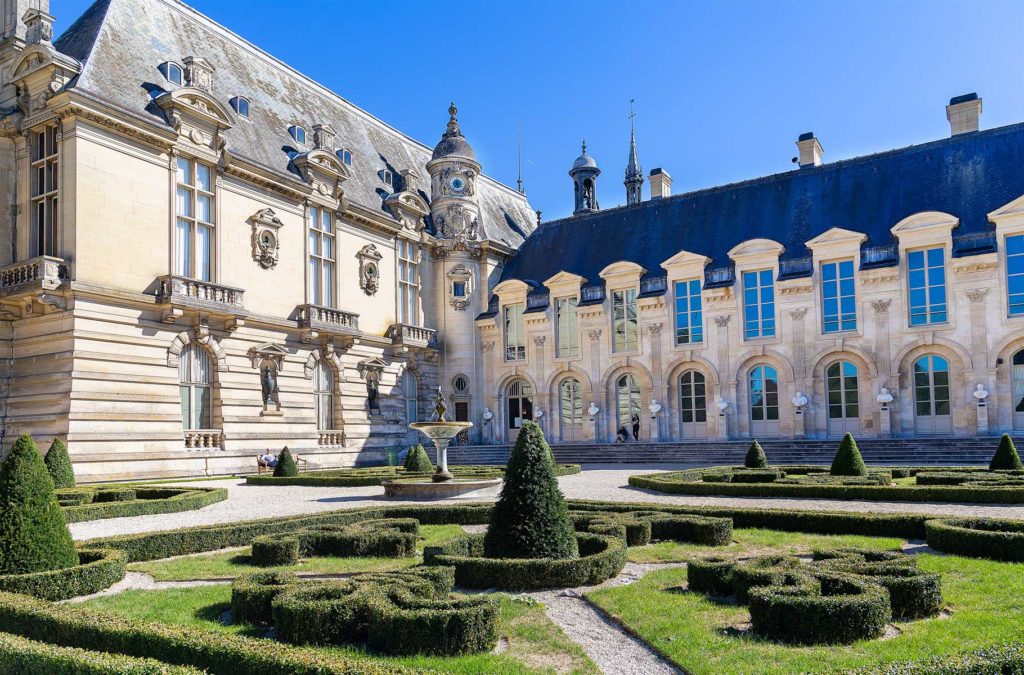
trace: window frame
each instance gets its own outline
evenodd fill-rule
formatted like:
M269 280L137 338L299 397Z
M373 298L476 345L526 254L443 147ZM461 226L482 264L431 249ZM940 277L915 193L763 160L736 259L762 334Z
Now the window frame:
M241 96L235 96L230 99L229 103L231 106L239 116L248 119L250 116L251 101L247 97ZM246 111L242 112L243 102L245 110Z
M611 314L612 326L612 353L635 352L639 351L640 343L638 305L637 307L638 291L634 286L612 290L611 295L612 310ZM620 332L617 328L620 320L624 329ZM635 330L629 331L630 324ZM630 317L630 306L632 310L632 317Z
M578 311L578 296L562 296L555 298L555 336L556 358L571 358L580 356L579 324ZM563 340L568 344L563 347ZM565 310L565 314L563 317L563 305Z
M526 360L526 346L525 323L525 303L511 303L503 305L502 309L504 348L504 361L509 362L518 362ZM510 331L510 325L514 329Z
M54 124L47 124L30 131L29 151L30 167L29 249L32 253L32 257L45 256L58 257L58 245L60 234L60 203L61 171L60 152L62 139L59 127Z
M317 429L319 431L330 431L336 429L335 398L337 391L336 375L334 369L321 358L314 367L313 378L313 390Z
M742 271L743 315L744 324L743 329L744 340L772 339L777 338L775 284L775 272L773 268L763 268L752 270L746 270ZM756 293L756 303L752 305L749 301L749 291ZM756 307L757 313L755 320L750 319L751 307ZM756 285L751 287L748 280L752 277L757 281ZM770 299L765 299L765 288L770 290ZM771 308L769 317L765 308L769 303ZM756 325L756 332L751 330L751 324Z
M213 397L214 374L213 359L209 352L199 344L191 342L184 346L179 356L178 379L183 431L192 431L213 429L214 406ZM205 412L196 410L197 398L197 390L205 390ZM195 376L195 366L201 360L205 365L206 382L200 381L200 377ZM207 423L207 425L192 426L192 422L197 416L198 411L205 419L198 421Z
M848 359L841 359L831 362L825 369L825 410L827 419L860 419L860 368L852 361ZM832 393L837 393L840 402L832 403ZM838 384L837 390L832 387L833 381ZM851 393L853 397L852 403L850 399ZM840 412L835 416L833 412ZM852 369L852 374L847 371ZM834 375L833 369L837 369Z
M823 261L819 264L821 309L821 326L822 334L852 333L858 331L857 290L857 272L854 258L841 258ZM845 312L842 305L847 298L852 304L852 312ZM827 309L829 301L834 301L836 305L836 311L834 315L829 313ZM849 281L852 291L848 294L843 294L843 281ZM826 277L828 268L835 268L835 278L830 280ZM834 284L835 292L834 297L830 297L828 290L828 284ZM848 265L849 275L844 277L843 268Z
M419 297L420 290L419 275L419 246L413 241L398 237L396 241L396 260L397 272L396 297L398 322L409 325L420 326Z
M296 124L288 127L288 132L293 141L301 145L306 145L307 133L304 127Z
M1007 311L1007 317L1019 317L1024 316L1024 233L1017 232L1005 235L1003 239L1003 243L1005 262L1005 275ZM1014 277L1020 279L1021 289L1019 293L1011 293L1011 282ZM1020 251L1015 253L1011 251L1010 239L1020 242ZM1018 272L1012 272L1011 267L1016 260L1022 267ZM1012 301L1015 295L1020 299L1016 302ZM1013 309L1017 307L1017 312Z
M404 370L402 377L402 391L405 404L405 409L406 423L411 424L419 421L419 403L418 394L419 378L410 370ZM411 395L409 390L412 389Z
M183 86L184 80L184 68L178 63L171 61L166 61L158 65L158 70L167 82L174 84L178 86ZM177 73L177 80L171 77L172 68L176 69Z
M337 150L336 154L343 163L348 166L351 166L353 160L351 151L344 148L342 148Z
M214 167L193 157L178 154L175 161L174 220L174 270L176 275L212 283L217 279L217 181ZM209 231L205 249L207 260L199 261L201 228ZM201 220L198 212L202 197L208 199L208 209L209 220ZM205 170L208 183L205 189L200 184L201 169ZM188 168L186 182L182 181L184 163ZM183 224L187 229L187 233L183 238L182 231ZM187 203L186 213L181 211L183 203ZM203 261L207 269L199 270Z
M317 205L312 205L308 208L307 219L307 275L308 303L333 309L337 309L337 288L338 284L337 263L337 222L331 210ZM325 254L325 243L331 247L331 255ZM329 271L330 280L326 278L325 271Z
M673 338L675 345L695 345L704 343L703 316L702 283L699 278L673 280L673 297L674 301L673 314L673 325L674 329ZM687 293L681 297L679 289L685 285ZM686 339L681 339L680 330L687 331ZM681 310L679 303L685 299L686 307ZM681 327L680 322L684 316L686 320L686 325ZM696 309L693 308L696 301Z
M948 258L945 245L912 248L905 251L907 277L905 287L907 295L907 318L909 327L914 328L949 323L949 278L946 266ZM932 300L933 289L941 286L932 283L932 273L937 270L941 271L942 303L937 303ZM915 305L913 299L915 290L924 292L925 305ZM915 272L923 273L924 285L919 288L912 285ZM912 256L920 255L924 265L921 269L912 269ZM929 259L934 251L938 251L942 258L940 265L934 265ZM915 307L924 307L924 312L915 312ZM915 317L924 315L924 320L915 321ZM943 307L940 312L936 307Z

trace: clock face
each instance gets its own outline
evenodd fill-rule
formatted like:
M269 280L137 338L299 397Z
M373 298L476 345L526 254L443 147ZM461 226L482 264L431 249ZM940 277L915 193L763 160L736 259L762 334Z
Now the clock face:
M463 178L456 176L449 178L448 184L450 189L454 192L462 192L465 190L466 184Z

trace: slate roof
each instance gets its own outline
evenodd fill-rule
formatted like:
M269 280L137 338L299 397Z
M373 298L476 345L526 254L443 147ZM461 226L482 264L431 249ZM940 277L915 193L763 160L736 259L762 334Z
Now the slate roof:
M1023 123L960 135L933 142L751 180L543 223L505 266L500 281L515 279L541 283L562 270L585 277L589 284L602 284L598 273L609 264L623 260L638 263L648 270L646 277L665 274L659 265L683 249L710 257L709 273L731 264L727 252L741 242L755 238L770 238L785 245L782 264L794 277L811 274L805 242L835 226L868 234L864 247L873 249L869 266L896 264L891 228L903 218L922 211L944 211L961 219L954 233L954 256L970 255L994 250L993 226L987 222L986 214L1024 194L1024 127ZM733 283L731 277L721 275L725 284Z
M151 104L153 87L174 88L156 69L161 62L172 61L180 64L185 56L203 56L215 69L213 94L227 106L230 98L242 95L250 100L250 119L239 118L235 126L224 134L231 153L287 176L289 158L284 148L296 145L286 130L295 123L304 127L311 142L313 124L330 124L336 132L336 144L349 150L353 155L352 176L344 184L347 199L366 207L384 210L381 197L387 193L380 174L387 167L397 177L402 169L413 168L421 175L421 186L429 189L429 175L425 168L433 148L410 138L176 0L97 0L54 44L58 50L86 64L71 86L150 122L167 125L160 110ZM535 225L535 213L523 195L485 176L478 181L478 198L482 213L480 238L518 246ZM443 131L444 110L438 110L439 132Z

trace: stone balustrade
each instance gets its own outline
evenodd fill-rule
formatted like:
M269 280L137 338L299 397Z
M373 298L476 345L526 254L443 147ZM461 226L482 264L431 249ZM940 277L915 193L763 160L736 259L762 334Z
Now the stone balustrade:
M343 446L345 441L344 431L340 430L318 430L318 444L322 446Z
M197 429L193 430L185 430L184 435L186 448L191 449L217 449L221 448L222 434L221 430L207 429Z
M235 316L244 316L246 312L243 301L245 291L238 288L176 275L166 275L158 279L158 303Z
M7 297L21 293L39 290L53 290L59 287L69 276L67 266L62 259L49 256L39 256L34 258L5 266L0 269L0 296Z
M435 330L403 323L393 323L389 328L386 335L392 339L393 343L397 346L402 346L408 348L424 348L436 346L436 332Z

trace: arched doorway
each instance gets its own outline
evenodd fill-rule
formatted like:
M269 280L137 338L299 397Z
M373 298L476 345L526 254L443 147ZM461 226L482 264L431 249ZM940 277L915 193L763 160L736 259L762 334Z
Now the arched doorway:
M560 436L561 441L566 442L579 441L583 440L583 400L581 383L576 379L571 377L562 380L559 386Z
M1012 394L1011 404L1013 413L1013 428L1016 430L1024 429L1024 348L1013 355L1012 362L1011 380Z
M635 377L631 374L625 374L618 378L616 385L617 418L616 433L624 428L629 439L638 441L641 403L641 394L639 385Z
M952 431L950 408L949 361L943 357L932 353L921 357L914 362L913 368L915 411L915 431L920 434L946 434Z
M517 438L519 430L524 422L533 419L532 388L526 380L516 379L509 384L506 391L507 407L507 422L508 438L510 442L514 442Z
M859 434L860 430L859 405L858 372L856 365L849 361L838 361L831 364L826 370L827 406L827 434L834 436L841 436L846 433Z
M694 369L683 373L680 378L680 406L681 434L684 439L707 439L706 383L704 374Z
M778 378L776 369L768 364L754 366L749 375L750 399L750 433L752 437L759 438L777 437L779 433L779 417Z

